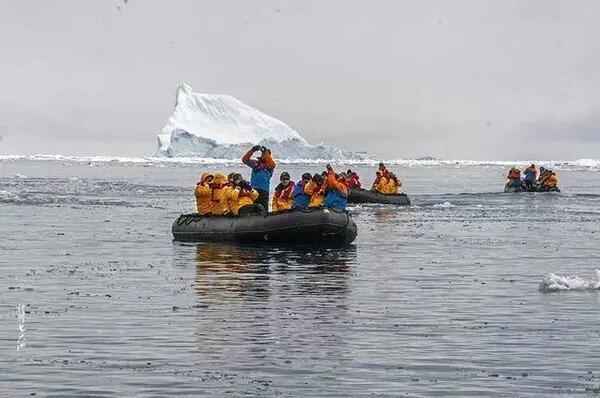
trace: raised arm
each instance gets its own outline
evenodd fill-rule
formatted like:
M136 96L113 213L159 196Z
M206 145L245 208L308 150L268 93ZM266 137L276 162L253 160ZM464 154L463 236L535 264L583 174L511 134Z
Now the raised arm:
M337 180L335 176L335 172L331 169L328 170L327 179L327 186L338 191L345 196L347 196L347 189L346 185L338 181Z
M246 165L252 168L256 167L259 163L255 160L251 158L254 153L258 150L257 146L253 146L242 158L242 162Z
M195 189L195 194L196 198L203 197L207 197L211 195L211 189L207 186L203 184L197 184L196 188Z

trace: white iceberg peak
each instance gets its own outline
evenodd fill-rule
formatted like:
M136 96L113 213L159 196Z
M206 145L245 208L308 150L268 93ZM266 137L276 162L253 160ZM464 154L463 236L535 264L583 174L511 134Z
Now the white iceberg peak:
M163 134L169 134L176 130L183 130L195 136L212 140L220 144L231 144L254 143L266 139L272 139L280 142L290 138L306 143L304 139L300 134L284 123L251 107L232 96L219 94L209 94L193 93L190 85L183 83L177 89L175 111L162 131Z
M295 130L283 122L260 111L229 95L193 93L191 85L183 83L177 87L175 110L158 137L158 155L176 157L235 158L240 157L251 145L260 144L270 147L278 158L293 159L331 159L356 158L356 155L325 145L312 146Z

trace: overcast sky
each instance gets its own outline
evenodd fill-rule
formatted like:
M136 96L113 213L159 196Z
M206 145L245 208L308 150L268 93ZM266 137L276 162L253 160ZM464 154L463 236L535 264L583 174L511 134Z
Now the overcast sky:
M175 90L178 82L189 82L196 92L229 94L291 125L312 143L324 142L353 150L364 150L387 159L431 155L443 158L498 159L553 159L600 158L600 1L510 0L434 1L267 1L128 0L77 0L45 1L2 1L0 25L0 153L25 154L33 153L147 155L156 150L156 136L173 110Z

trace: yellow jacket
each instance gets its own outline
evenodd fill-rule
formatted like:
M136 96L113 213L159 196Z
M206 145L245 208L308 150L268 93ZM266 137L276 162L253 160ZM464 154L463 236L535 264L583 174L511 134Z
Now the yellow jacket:
M223 188L224 192L223 192L225 199L227 208L226 209L226 214L231 213L233 212L233 208L234 208L236 204L237 198L234 198L235 195L234 192L237 188L230 184L229 184Z
M373 189L378 192L383 193L388 193L389 188L388 187L389 181L386 177L382 176L375 181L373 185Z
M228 213L229 209L227 201L226 192L226 183L227 181L225 176L219 173L214 175L214 179L211 196L211 200L212 204L211 209L211 215L223 215Z
M304 192L310 196L310 200L309 204L309 208L320 207L323 205L325 195L324 192L318 184L313 181L311 181L305 185Z
M235 215L239 215L239 209L245 206L254 204L254 202L259 196L258 192L254 188L250 191L243 191L239 188L236 188L229 191L228 198L231 204L231 212Z
M397 182L393 180L395 179L390 178L383 188L384 189L383 193L393 194L397 194L400 186L401 186L401 182L395 183Z
M557 177L556 174L552 173L543 181L543 186L546 188L555 188L557 187L559 182Z
M294 189L294 185L291 181L286 187L282 187L278 186L275 191L273 195L272 202L272 211L275 212L290 209L293 207L293 198L292 194Z
M209 186L205 181L212 174L208 173L203 173L201 177L200 182L196 185L195 192L197 211L199 214L203 215L210 214L212 206L211 197L212 190Z

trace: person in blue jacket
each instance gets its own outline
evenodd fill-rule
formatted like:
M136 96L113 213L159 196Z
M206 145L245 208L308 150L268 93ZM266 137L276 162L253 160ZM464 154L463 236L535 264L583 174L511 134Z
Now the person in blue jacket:
M259 145L254 145L242 158L242 162L252 169L250 185L259 193L259 198L254 202L263 206L266 211L269 207L269 200L270 182L276 165L272 157L271 151L267 148ZM260 150L260 156L256 159L252 159L252 155Z
M305 192L305 188L308 183L313 179L310 173L304 173L301 180L296 184L294 190L292 194L293 198L293 209L307 209L309 205L310 200L310 196Z
M345 184L344 177L335 173L331 165L327 165L326 192L324 207L340 210L345 210L347 205L348 189Z
M524 177L523 181L528 191L532 191L536 182L537 178L537 170L536 165L532 163L529 167L525 169L524 173Z

